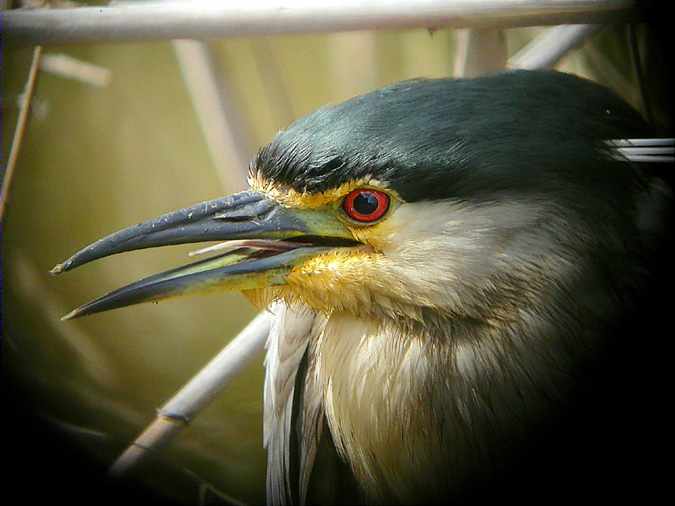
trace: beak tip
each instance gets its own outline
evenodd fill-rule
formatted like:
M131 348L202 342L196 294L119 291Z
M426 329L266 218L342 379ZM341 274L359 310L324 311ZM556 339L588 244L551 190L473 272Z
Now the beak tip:
M67 262L60 263L56 265L49 271L51 275L57 275L69 270L70 267L72 263L71 261L65 261Z
M76 318L80 315L80 311L77 309L74 310L65 315L60 318L61 321L68 321Z
M57 275L63 272L63 266L62 264L58 264L52 268L49 272L52 275Z

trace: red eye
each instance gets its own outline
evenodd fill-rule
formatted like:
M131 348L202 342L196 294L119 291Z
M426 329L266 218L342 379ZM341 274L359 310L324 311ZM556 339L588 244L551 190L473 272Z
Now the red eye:
M390 198L386 193L377 190L367 189L356 189L349 193L343 200L343 208L346 214L352 219L359 222L369 223L377 220L383 216L389 208Z

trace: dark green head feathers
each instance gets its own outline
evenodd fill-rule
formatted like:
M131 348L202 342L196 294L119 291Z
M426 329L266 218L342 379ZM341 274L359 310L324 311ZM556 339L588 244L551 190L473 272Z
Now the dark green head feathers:
M589 183L602 193L598 185L609 184L617 178L633 178L630 170L617 170L617 164L603 155L601 147L604 140L648 135L647 129L639 114L608 89L585 79L553 71L512 71L477 79L421 79L401 82L317 111L296 121L259 152L252 169L255 174L301 191L313 192L322 191L353 179L369 176L387 183L409 202L448 198L469 199L489 199L504 191L564 195L566 186L572 194L587 190Z

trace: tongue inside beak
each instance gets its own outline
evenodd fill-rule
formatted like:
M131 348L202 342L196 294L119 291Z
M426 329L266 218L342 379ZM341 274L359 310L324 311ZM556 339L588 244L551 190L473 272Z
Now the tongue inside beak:
M75 309L61 319L66 320L136 304L216 289L231 290L245 290L285 284L286 275L302 260L316 255L331 248L325 247L314 247L297 243L292 246L286 245L282 248L277 245L267 248L238 247L231 251L181 267L150 276L108 293Z

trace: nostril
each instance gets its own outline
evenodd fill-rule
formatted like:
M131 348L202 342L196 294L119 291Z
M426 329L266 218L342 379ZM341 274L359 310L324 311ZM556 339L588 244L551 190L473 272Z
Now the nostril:
M268 200L260 200L260 201L249 203L237 208L224 211L213 216L213 219L228 222L237 222L248 221L265 218L274 209L275 204Z

